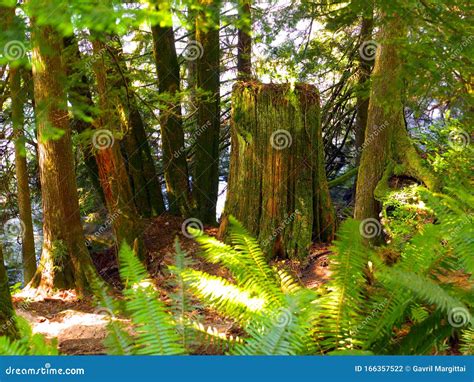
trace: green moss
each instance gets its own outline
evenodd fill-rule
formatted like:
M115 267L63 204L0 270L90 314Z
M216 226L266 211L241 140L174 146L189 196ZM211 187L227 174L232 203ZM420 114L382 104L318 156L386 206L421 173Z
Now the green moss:
M305 257L314 236L318 238L332 236L334 219L323 163L323 149L319 115L319 99L315 88L307 85L297 85L292 89L290 85L262 84L254 81L237 83L234 87L232 99L232 127L231 131L232 147L228 191L225 213L234 215L252 234L256 235L270 258L276 255L294 257Z

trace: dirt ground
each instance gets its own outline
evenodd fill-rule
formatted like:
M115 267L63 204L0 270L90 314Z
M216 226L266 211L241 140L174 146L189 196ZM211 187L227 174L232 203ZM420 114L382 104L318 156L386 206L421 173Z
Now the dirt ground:
M111 318L108 312L95 307L91 299L78 299L73 292L64 291L53 296L32 298L21 292L12 297L18 314L29 322L34 333L40 333L49 339L57 338L60 352L69 355L79 355L106 354L103 342L107 335L107 324ZM170 216L162 216L147 222L144 238L147 254L147 267L161 293L163 300L167 300L170 289L168 281L167 265L173 264L175 236L179 237L181 246L194 260L194 268L225 277L229 276L226 270L205 262L198 256L199 247L195 241L184 236L181 231L182 219ZM275 266L284 267L292 273L307 287L316 288L328 280L330 273L328 269L328 258L331 254L327 247L313 245L306 263L286 260L275 261ZM93 260L101 276L118 292L121 286L115 253L111 249L92 254ZM205 316L205 325L211 325L226 334L237 334L233 322L220 317L211 311L204 309L200 314ZM217 228L205 227L206 234L217 235ZM127 320L123 318L119 318L127 325Z

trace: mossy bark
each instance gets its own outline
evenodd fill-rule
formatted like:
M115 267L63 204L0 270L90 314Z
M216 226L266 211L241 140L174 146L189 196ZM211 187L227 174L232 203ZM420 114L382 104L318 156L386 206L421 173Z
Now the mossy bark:
M43 217L43 233L44 237L41 260L36 274L29 286L47 289L76 289L81 292L87 289L87 280L93 270L93 266L86 247L82 228L74 167L74 162L65 88L66 74L62 57L62 37L50 26L37 26L33 17L32 22L32 59L36 115L38 132L39 163L42 195ZM52 137L52 132L61 137Z
M252 29L251 0L239 0L238 9L238 13L240 21L243 24L238 28L237 61L237 68L238 78L241 80L249 80L251 77L251 70L252 66L251 62L252 48L252 39L250 32Z
M18 334L14 319L15 313L12 302L10 292L7 272L4 263L2 246L0 243L0 336L7 336L11 338L15 338Z
M185 149L183 125L181 109L180 85L180 68L176 52L174 31L172 26L166 26L152 25L153 49L157 70L160 96L164 97L161 101L163 105L160 110L160 122L164 172L169 205L169 210L172 214L185 216L189 215L192 208L191 195L189 181L189 174Z
M71 128L78 133L81 134L94 127L89 122L85 121L83 116L78 115L80 110L85 115L90 115L94 107L91 90L91 85L89 79L85 74L80 72L79 64L82 59L75 36L69 36L63 39L65 48L64 51L66 72L68 77L68 100L71 104L74 117L71 122ZM99 171L91 141L80 145L89 178L96 192L104 204L106 203L99 177Z
M32 214L28 176L25 141L24 138L24 117L23 110L25 99L25 90L21 85L21 74L19 68L10 68L10 84L12 104L12 119L15 141L15 162L17 182L17 199L20 219L23 227L22 236L22 258L24 274L24 281L26 285L33 277L37 268L32 218Z
M119 103L118 94L111 89L111 84L107 74L107 69L102 52L105 48L103 42L94 39L93 44L94 53L99 57L95 62L93 66L97 81L99 114L94 124L99 129L98 134L105 130L109 132L108 144L96 149L96 155L99 171L99 175L116 239L118 248L125 241L131 248L137 238L140 243L138 247L142 248L141 230L130 184L125 164L120 148L120 134L117 130L117 126L120 126L120 117L115 106Z
M197 122L198 130L202 131L198 136L194 161L193 192L197 207L197 217L205 223L216 224L216 207L218 195L219 171L220 106L220 53L219 26L220 1L206 0L199 0L201 8L196 17L196 42L202 46L202 55L197 61L197 87L203 93L199 100Z
M130 178L135 204L140 214L145 217L155 216L164 212L165 208L159 177L153 159L150 146L141 114L133 97L126 103L122 103L120 106L124 112L123 125L125 132L123 141L125 149L125 153L128 173Z
M359 53L360 61L358 68L358 87L356 105L357 111L355 129L355 138L356 154L355 163L357 167L360 162L360 158L364 141L368 113L369 99L369 82L372 65L372 61L368 59L365 55ZM371 40L373 29L373 13L368 17L363 17L361 24L360 38L359 39L361 44L362 44Z
M313 238L324 241L332 239L334 231L334 219L324 167L322 138L319 115L319 95L314 87L307 85L296 85L295 89L291 89L289 85L266 85L255 82L239 82L234 87L232 101L231 157L227 199L225 209L225 215L231 214L241 221L250 232L256 236L269 257L279 256L302 257L307 254Z
M25 285L33 278L37 268L32 218L29 183L28 182L28 172L24 131L24 105L26 101L27 89L27 85L21 83L23 70L10 64L9 73L9 78L11 105L11 117L13 130L15 150L15 166L17 182L17 200L20 220L22 225L22 259ZM5 17L2 21L2 25L11 26L15 20L15 8L4 8L0 8Z
M382 201L388 190L388 181L392 175L406 175L418 180L423 183L429 188L435 188L437 182L433 175L424 167L418 154L408 135L405 124L402 97L403 88L402 69L402 62L400 56L400 44L406 37L406 28L398 15L384 15L377 40L380 44L377 51L374 69L372 73L372 85L369 104L366 131L357 180L356 201L354 215L356 219L378 218L381 208Z
M123 56L122 47L114 41L118 41L120 36L114 35L107 45L105 56L109 69L113 74L114 88L118 89L117 108L123 132L122 149L127 168L135 204L140 215L146 217L152 216L163 213L165 209L159 174L156 169L143 119L132 88L132 81L130 73Z

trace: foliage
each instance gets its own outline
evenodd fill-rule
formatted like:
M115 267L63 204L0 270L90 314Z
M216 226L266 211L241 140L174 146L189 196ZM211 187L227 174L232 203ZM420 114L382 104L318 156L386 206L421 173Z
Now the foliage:
M422 225L417 232L403 244L399 242L376 249L370 249L361 245L358 222L348 220L342 224L334 249L337 254L332 262L333 277L326 287L327 296L323 296L321 316L316 328L316 333L320 341L322 352L364 350L379 354L430 354L434 348L441 347L450 337L473 325L472 312L474 301L472 297L473 254L472 196L465 190L447 190L448 194L435 194L420 188L419 193L429 212L436 217L435 223ZM388 260L383 255L390 251L399 252L397 258ZM467 348L470 340L469 330L463 331Z
M454 336L461 335L461 350L468 353L472 347L472 311L474 304L469 278L474 271L472 261L472 224L465 220L466 195L461 193L455 198L449 195L439 195L420 189L419 193L437 220L435 224L426 224L401 247L399 242L393 250L401 251L395 261L387 262L383 255L391 246L375 249L368 248L359 230L359 222L349 219L341 227L333 248L335 254L331 258L332 279L317 292L300 286L289 274L269 266L257 242L233 217L229 218L229 245L192 230L203 250L202 257L208 262L221 265L231 273L226 278L190 268L185 254L177 243L176 265L170 267L177 287L172 299L173 319L146 278L145 270L126 246L120 253L122 277L125 283L126 309L130 314L138 334L132 347L129 337L112 320L110 342L115 354L171 354L189 349L198 341L219 343L227 353L245 355L302 354L427 354L445 350L447 341ZM213 329L205 330L198 318L190 319L188 313L194 305L186 292L188 289L208 307L235 321L245 334L240 338L227 338ZM104 306L112 310L114 301L103 295ZM163 343L171 344L169 348L161 347ZM198 332L209 334L199 337Z
M206 261L223 266L231 272L232 280L187 268L182 273L192 292L210 307L225 316L235 320L247 334L229 350L230 354L260 355L285 354L312 354L314 345L309 335L311 326L316 316L315 292L301 287L290 275L269 266L262 251L257 242L233 217L229 217L229 232L230 244L225 244L204 234L195 237L204 251L202 255Z
M123 309L126 315L130 317L133 327L133 333L129 334L118 320L115 314L121 310L119 304L107 294L106 289L101 281L96 280L94 288L97 298L102 308L110 315L109 334L106 343L111 354L130 355L175 355L185 353L176 329L176 323L173 319L172 315L167 312L164 303L160 301L160 296L142 263L138 259L133 250L124 242L119 253L120 269L120 275L125 287L123 293L125 300Z
M33 334L31 329L27 321L17 316L15 319L16 325L19 331L19 339L12 340L7 337L0 337L0 355L58 355L57 344L56 339L48 341L40 334Z

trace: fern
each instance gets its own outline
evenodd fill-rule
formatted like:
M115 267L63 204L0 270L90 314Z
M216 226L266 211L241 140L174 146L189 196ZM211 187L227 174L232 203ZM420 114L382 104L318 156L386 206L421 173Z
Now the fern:
M116 317L122 309L118 302L110 296L106 284L94 274L91 285L100 311L104 311L109 319L107 327L108 331L108 335L104 342L104 344L110 355L131 355L133 347L133 340L120 322Z
M219 264L227 268L240 286L251 293L261 294L267 303L271 303L279 306L283 303L281 291L278 284L278 277L272 268L268 266L265 256L256 239L251 237L250 235L235 218L229 215L229 235L231 242L230 246L206 235L198 236L196 239L204 250L203 257L208 261L215 264Z
M200 271L189 269L183 271L183 278L188 281L192 292L204 302L221 314L236 320L247 335L228 349L229 354L265 355L278 354L282 355L299 354L306 354L314 352L314 342L311 337L311 327L316 317L316 293L299 286L288 273L270 267L258 243L233 217L229 217L229 232L230 244L225 244L206 235L200 235L197 239L204 251L202 255L207 261L226 267L231 273L235 283L221 277L210 275Z
M188 317L194 305L191 303L188 290L190 286L188 281L183 276L183 272L185 269L194 265L194 263L181 248L179 242L178 238L175 239L175 265L168 267L172 277L168 285L177 291L169 294L172 302L171 311L177 326L176 328L181 338L181 344L183 348L190 348L194 342L192 325Z
M331 263L333 276L327 287L328 292L320 298L321 314L316 325L315 332L319 339L322 352L352 348L357 343L355 334L362 321L360 310L363 303L363 290L365 282L364 275L364 270L367 265L369 251L364 245L359 230L359 223L349 219L340 228L338 239L334 244L333 250L338 254Z
M238 344L242 343L242 339L237 336L227 335L225 333L221 333L216 327L209 326L205 327L202 323L196 322L192 322L190 327L193 331L193 337L200 345L198 350L203 350L207 352L211 352L213 354L222 354L235 352L235 348Z
M185 350L180 341L180 337L176 331L177 325L172 316L167 310L150 278L147 271L130 247L124 242L119 253L120 275L125 286L123 293L125 302L123 310L108 295L105 288L99 281L95 280L96 287L94 288L97 298L101 305L111 313L112 319L109 325L109 335L106 342L110 354L157 355L174 355L183 354ZM114 311L122 311L131 318L133 336L129 335L115 319Z
M57 340L53 339L52 341L48 342L42 334L33 334L31 328L26 320L20 317L16 316L15 319L19 334L20 339L12 340L5 336L0 337L0 355L58 355L59 353L57 347Z
M465 329L462 333L461 338L461 342L460 351L465 355L474 355L474 327L472 327Z
M171 315L166 311L165 306L161 301L157 291L149 277L147 271L133 251L124 243L119 253L120 267L120 274L125 286L123 293L126 299L126 311L130 314L136 330L134 354L145 355L172 355L183 354L184 350L180 343L180 338L176 331L176 324L173 320Z
M462 190L455 195L442 195L420 190L428 208L436 217L435 224L426 224L404 244L390 245L374 252L360 245L357 222L346 221L341 227L339 238L334 247L335 255L331 257L330 267L333 272L333 278L327 286L327 293L322 296L321 319L317 327L317 335L323 352L339 353L353 350L370 351L376 354L427 354L437 347L443 348L448 338L461 329L464 335L470 331L466 328L473 324L472 313L474 303L472 289L452 282L453 275L472 277L472 255L473 251L471 215L472 196ZM380 255L390 251L399 251L400 255L395 265L387 266ZM453 322L456 313L464 315L459 318L463 325ZM372 266L366 269L367 259Z
M209 306L219 311L229 317L242 321L249 320L255 317L259 312L262 313L265 302L263 298L251 295L251 293L242 289L235 285L220 277L210 275L200 271L190 269L182 270L182 276L189 285L190 289L205 300Z
M455 196L434 194L422 189L420 193L426 203L425 213L430 210L436 220L421 226L405 242L399 241L377 249L367 247L359 231L359 222L350 219L342 224L330 258L331 281L317 292L303 287L289 273L270 267L257 241L233 217L229 217L229 243L223 243L204 234L196 238L202 249L201 255L206 261L226 268L232 277L224 278L194 269L176 241L176 263L170 267L174 289L170 308L163 304L145 268L126 245L119 253L121 277L124 283L125 313L131 316L134 335L132 341L121 326L112 326L111 343L115 343L119 354L182 354L196 343L207 351L244 355L289 355L321 353L338 355L349 354L430 354L444 349L450 337L461 335L460 349L465 353L472 352L474 298L471 287L457 281L472 278L473 264L473 247L470 203L473 197L462 191ZM230 336L200 322L198 317L189 318L193 306L188 291L210 308L234 321L244 334L238 337ZM102 305L115 312L121 308L105 293L98 293ZM385 253L396 253L395 261L385 261ZM455 313L461 311L464 315L462 324L457 323Z

